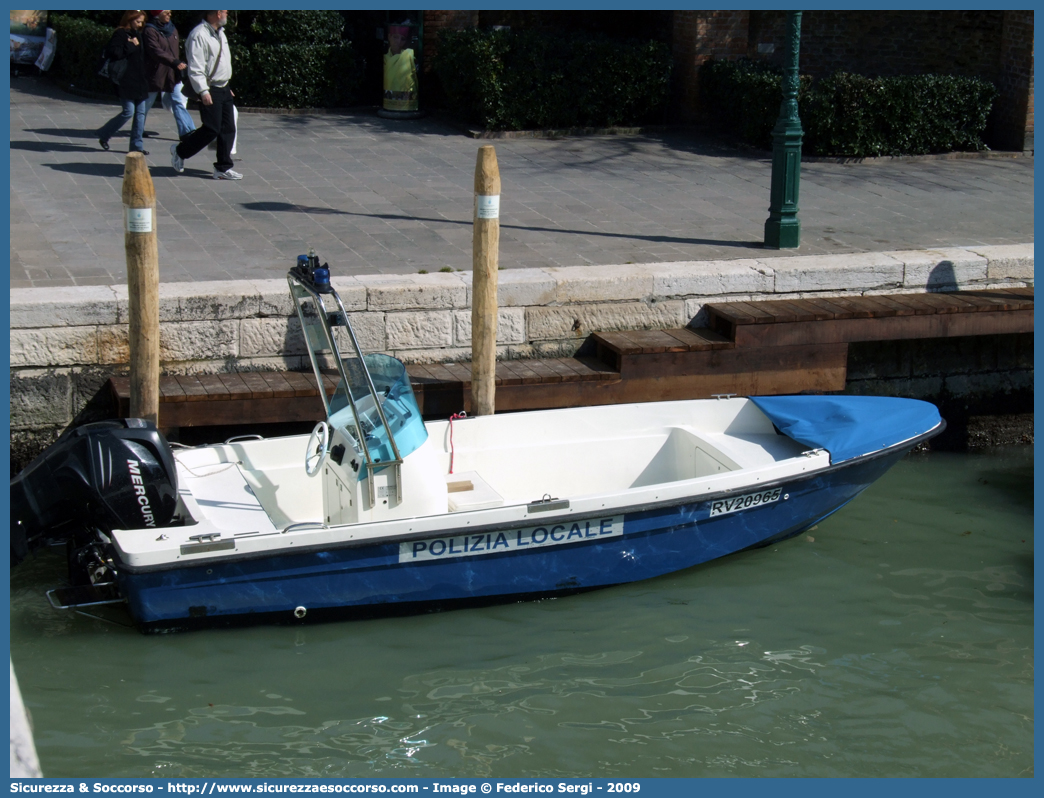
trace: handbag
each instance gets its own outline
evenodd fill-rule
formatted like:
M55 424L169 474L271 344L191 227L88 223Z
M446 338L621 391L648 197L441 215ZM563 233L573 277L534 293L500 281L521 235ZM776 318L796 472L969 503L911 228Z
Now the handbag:
M182 94L188 99L199 99L199 96L188 78L188 68L186 67L182 72ZM215 73L223 51L224 40L219 38L219 52L214 62L214 66L207 77L207 82L208 86Z
M127 64L127 59L112 59L103 55L102 61L97 73L101 76L107 78L118 87L126 72Z
M110 56L110 51L120 32L119 28L112 35L108 43L102 52L101 57L97 71L98 75L107 78L118 87L122 80L127 70L128 63L126 57L115 59Z

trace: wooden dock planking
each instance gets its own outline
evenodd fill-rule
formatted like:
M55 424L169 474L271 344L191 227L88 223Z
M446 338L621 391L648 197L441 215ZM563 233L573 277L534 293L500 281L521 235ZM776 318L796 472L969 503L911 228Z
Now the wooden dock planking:
M437 383L440 381L431 373L426 364L413 364L406 367L414 387Z
M199 384L206 393L207 399L214 400L229 400L231 395L228 388L218 375L212 374L204 374L197 377Z
M980 309L979 305L974 302L963 300L959 297L954 295L943 293L930 293L917 296L917 300L933 308L936 313L974 312Z
M679 351L680 343L674 338L660 330L636 330L627 333L628 338L630 338L638 348L640 353L651 354L667 351Z
M895 297L883 295L873 297L879 304L892 311L889 315L901 316L916 315L916 311L914 307L900 301Z
M540 361L524 361L520 360L513 363L516 372L522 374L522 385L532 385L539 384L543 381L540 374L536 370L536 364Z
M888 303L877 297L869 296L865 297L860 297L853 305L862 311L856 315L857 318L867 318L876 319L892 317L898 315L899 309L895 303Z
M237 373L225 373L216 375L228 391L229 395L229 399L236 400L248 399L252 398L251 392L241 375Z
M755 303L738 301L715 306L718 315L727 319L732 323L737 325L767 323L774 323L775 315L769 310L761 307L761 302ZM771 303L775 300L766 300L765 303Z
M813 322L784 323L768 327L764 325L748 325L736 329L736 347L784 345L807 343L853 342L956 337L1010 333L1033 332L1033 313L1029 310L1008 312L984 311L961 313L942 313Z
M727 348L733 346L732 342L724 336L708 328L679 328L654 331L638 331L644 333L655 333L655 337L647 337L648 346L643 345L640 338L632 337L633 333L624 334L617 332L596 332L592 336L600 348L611 351L617 355L633 355L650 354L665 351L692 351L715 348Z
M498 361L497 366L496 373L499 380L498 385L515 385L523 383L524 375L517 371L513 365L514 361Z
M444 364L426 364L425 371L441 384L455 381L454 377L448 370ZM408 371L412 370L412 366L407 366Z
M621 354L638 354L641 350L641 346L632 339L626 332L617 331L595 332L596 340L612 350Z
M318 396L319 391L313 375L296 372L286 372L284 375L292 389L294 390L294 395L299 397L312 396Z
M209 397L205 387L195 375L177 375L175 379L184 397L186 402L204 401Z
M161 401L176 402L184 402L186 398L183 390L175 377L171 376L161 376L159 385L161 396L166 398ZM126 392L129 398L129 378L116 378L123 380L127 384Z
M557 385L523 385L497 391L496 404L498 412L563 407L706 398L721 394L752 395L774 393L799 393L803 391L838 391L844 389L846 374L846 345L822 349L814 358L806 347L771 347L777 351L763 358L761 371L748 370L742 360L742 350L711 350L705 353L704 368L684 373L668 373L661 369L653 377L571 382ZM673 353L658 353L655 357Z
M724 336L708 328L678 328L664 331L675 338L686 347L686 351L695 351L708 349L729 348L734 346L733 342Z
M779 303L786 312L789 312L792 321L820 321L832 319L834 314L812 303L802 299L794 299L796 300L781 301Z
M1032 310L1034 304L1033 299L1033 288L1020 288L990 291L980 291L960 292L960 297L979 304L981 309L989 308L1000 310Z
M540 377L542 383L554 384L563 382L569 372L558 367L555 359L542 359L529 362L534 366L534 370Z
M676 374L720 376L751 372L777 373L782 369L798 371L824 370L832 375L845 372L847 361L847 343L800 344L787 346L768 346L710 350L680 353L658 353L641 357L625 357L621 374L623 380L652 380ZM821 382L807 385L806 390L841 390L844 386L843 378L839 386L834 379L827 388Z
M498 411L706 397L721 393L758 394L843 390L847 374L847 345L852 342L1032 332L1034 295L1032 287L995 290L776 300L707 304L711 327L593 333L598 356L498 361L496 373ZM160 424L165 427L317 420L324 414L313 376L299 372L249 372L231 374L163 376L160 381ZM444 417L470 408L471 369L468 363L407 365L418 401L425 416ZM116 376L109 381L119 416L129 414L129 378ZM332 395L336 383L332 376L323 374L323 390Z
M575 360L578 369L581 369L585 381L620 381L620 376L618 370L614 369L610 366L597 358L581 357L577 357Z
M266 381L260 372L239 372L246 388L251 392L250 398L254 399L271 398L271 392ZM161 395L161 402L163 400Z
M809 298L804 301L820 309L826 314L828 319L838 319L855 318L855 312L850 307L846 307L827 298Z
M770 323L747 312L746 307L756 303L742 303L738 313L731 303L706 305L714 329L729 328L737 347L887 340L915 338L931 338L1026 332L1032 331L1033 290L1020 288L993 291L943 292L920 294L900 294L797 300L834 313L833 318L810 321L800 320L776 299L763 304L776 321Z

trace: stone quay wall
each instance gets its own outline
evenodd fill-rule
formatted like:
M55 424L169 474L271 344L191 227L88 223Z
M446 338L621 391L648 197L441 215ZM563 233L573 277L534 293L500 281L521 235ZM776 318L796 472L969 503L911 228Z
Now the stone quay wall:
M700 327L702 305L716 302L1007 287L1033 285L1033 244L962 248L820 256L785 256L717 261L501 270L498 276L498 358L507 359L572 356L593 331ZM69 426L95 419L109 412L104 386L109 377L128 373L128 297L126 285L61 288L11 289L10 408L13 461L23 462ZM255 370L309 370L309 366L285 278L261 281L166 283L160 285L161 368L164 374L209 373ZM471 272L333 278L364 351L384 351L410 363L468 361L471 354Z

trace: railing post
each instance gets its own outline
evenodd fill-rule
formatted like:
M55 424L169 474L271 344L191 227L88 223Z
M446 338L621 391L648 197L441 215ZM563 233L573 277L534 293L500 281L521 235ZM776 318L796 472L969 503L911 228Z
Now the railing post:
M129 301L130 415L158 423L159 387L159 312L158 289L159 280L155 190L144 155L138 152L129 152L126 158L122 194L124 210L125 244Z
M471 392L472 412L476 415L492 415L495 411L495 392L499 226L499 207L501 184L494 146L484 144L478 151L474 182L475 192L473 243L472 352L472 373Z

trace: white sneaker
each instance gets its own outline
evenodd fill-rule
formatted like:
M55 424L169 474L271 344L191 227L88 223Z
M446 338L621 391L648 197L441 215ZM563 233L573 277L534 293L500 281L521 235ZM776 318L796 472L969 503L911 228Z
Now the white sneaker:
M243 175L231 169L224 171L215 171L213 174L213 179L220 180L239 180L243 179Z
M184 170L184 160L177 154L177 144L172 144L170 148L171 158L171 163L174 170L178 173L182 173Z

